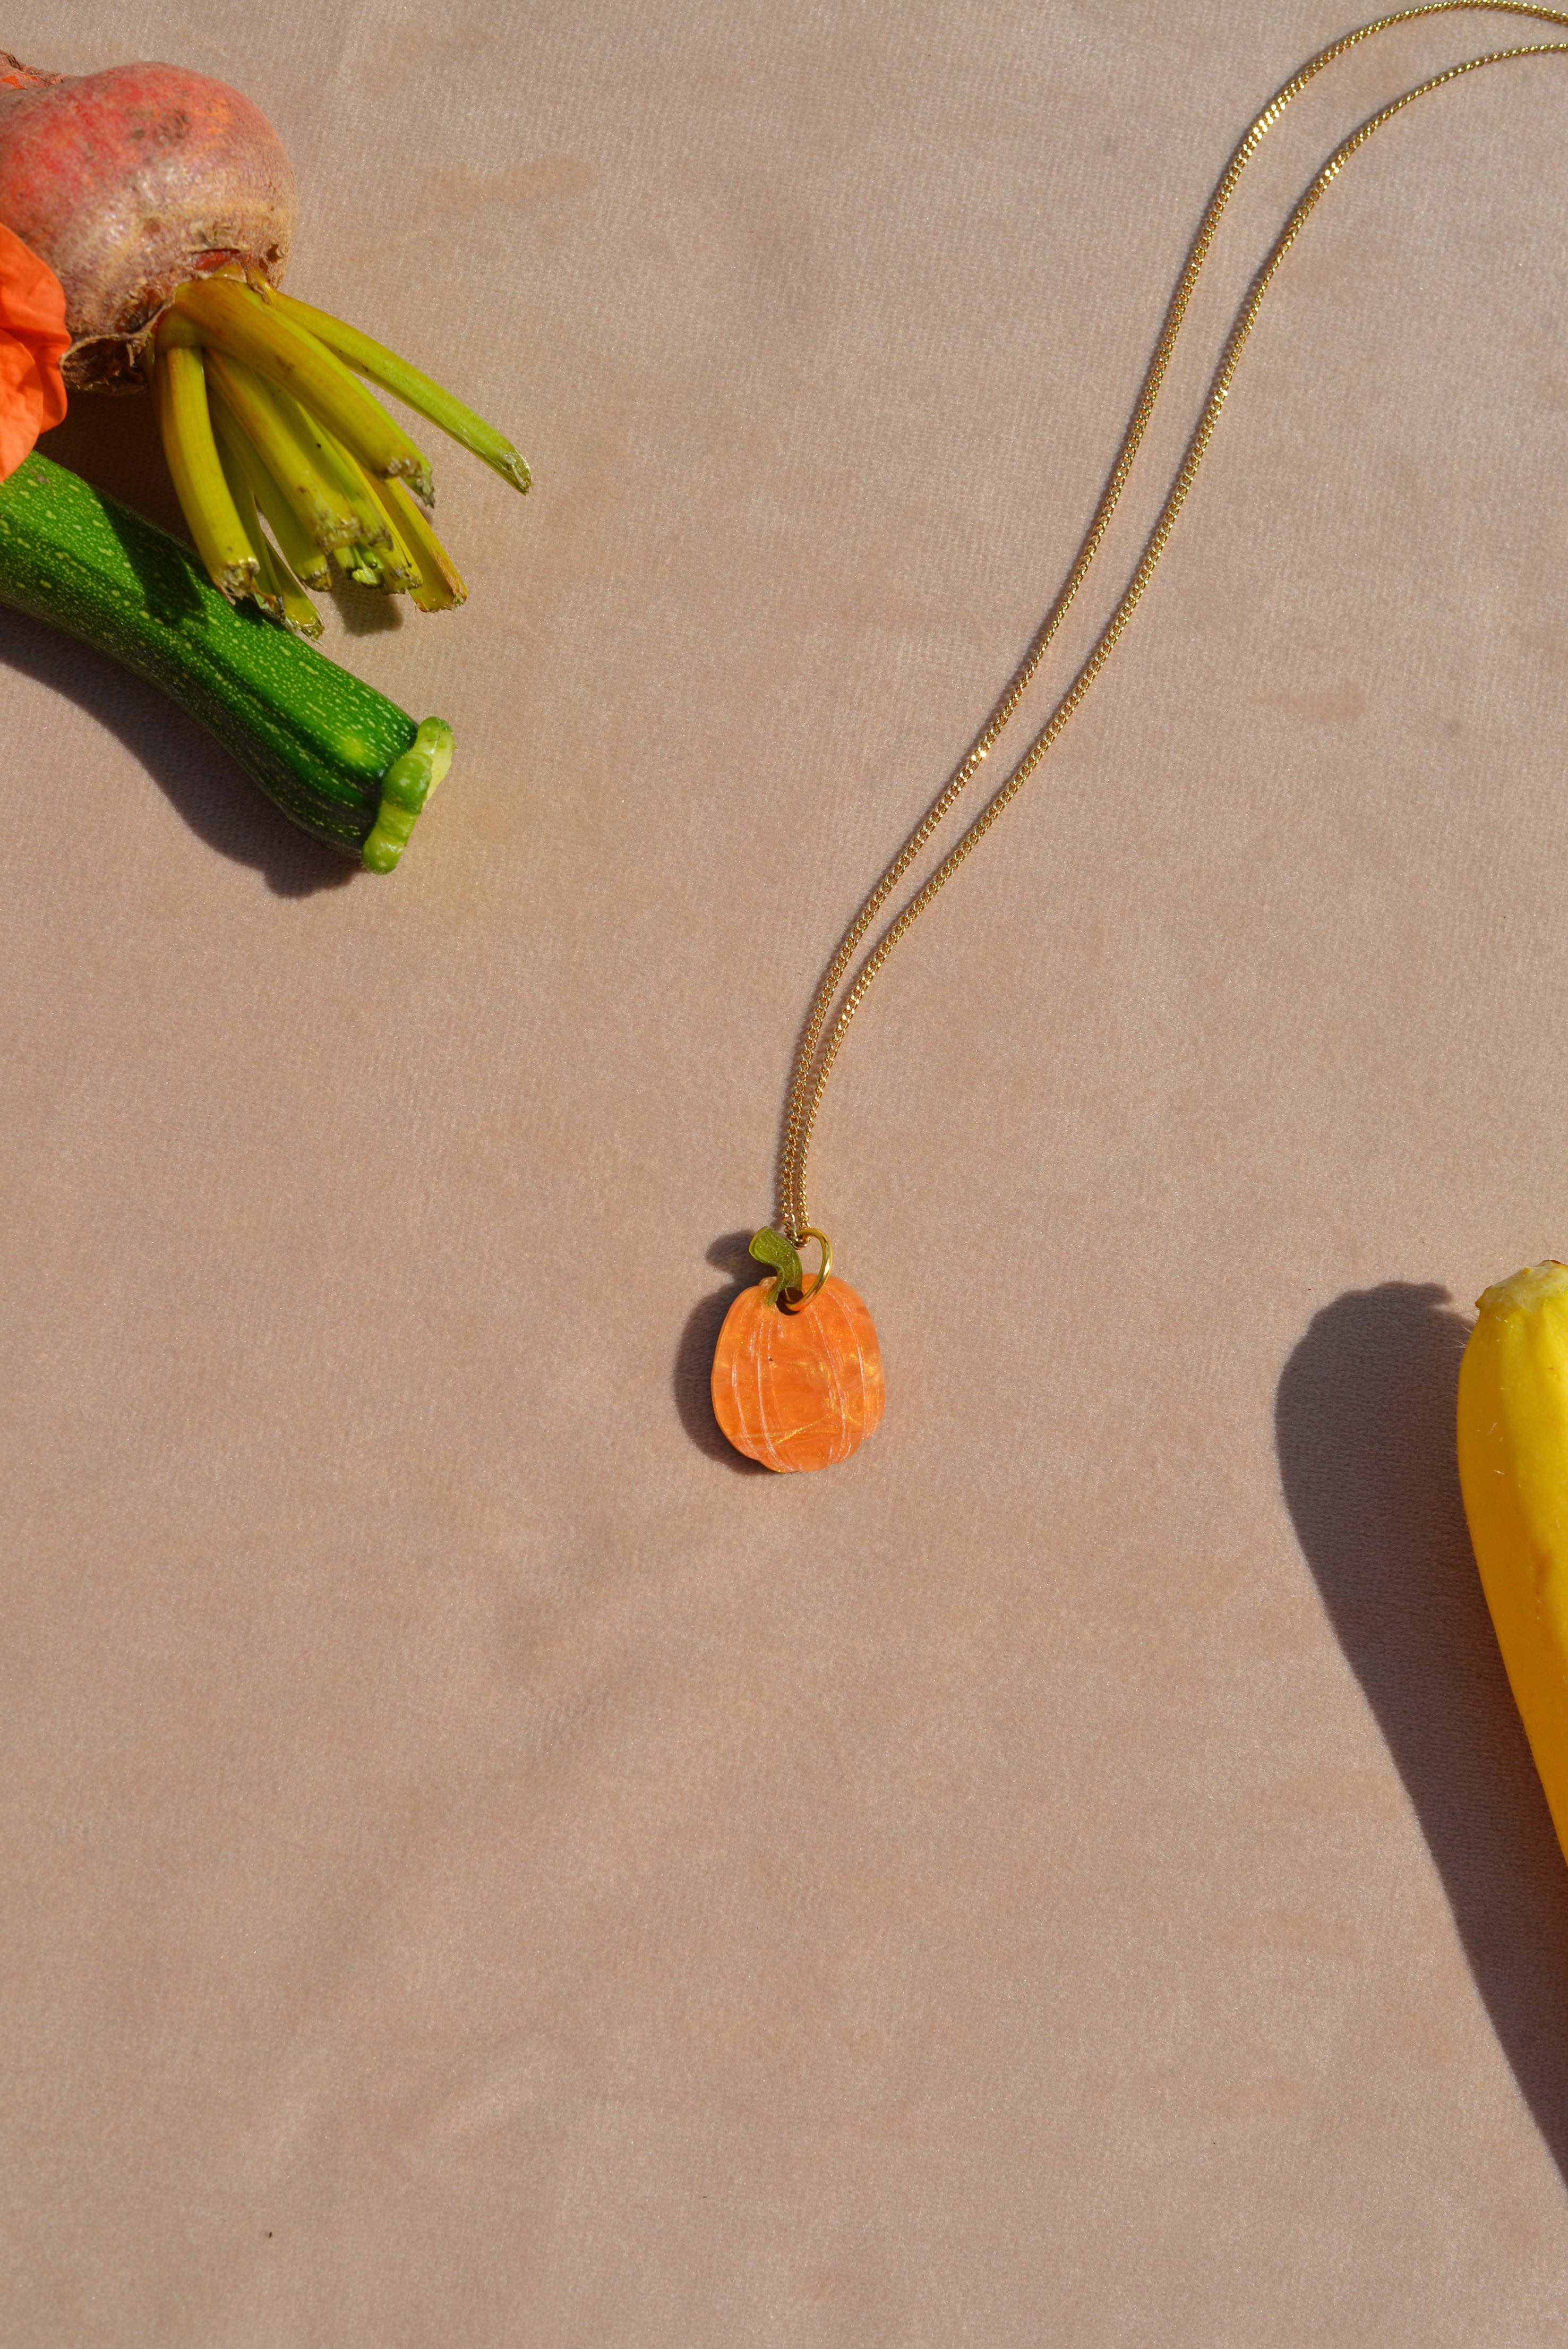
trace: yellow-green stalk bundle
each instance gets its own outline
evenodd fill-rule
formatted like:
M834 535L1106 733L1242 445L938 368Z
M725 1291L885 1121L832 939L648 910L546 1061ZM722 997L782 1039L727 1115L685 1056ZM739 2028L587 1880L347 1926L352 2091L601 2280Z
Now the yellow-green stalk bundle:
M523 492L529 486L528 467L511 443L438 385L367 336L242 274L223 271L180 287L155 336L153 375L160 429L174 485L197 547L215 586L231 601L252 596L269 616L306 635L318 634L321 625L304 590L328 586L334 573L387 593L407 592L421 611L452 609L466 599L466 586L426 517L434 497L430 468L417 445L365 387L367 378L428 419Z

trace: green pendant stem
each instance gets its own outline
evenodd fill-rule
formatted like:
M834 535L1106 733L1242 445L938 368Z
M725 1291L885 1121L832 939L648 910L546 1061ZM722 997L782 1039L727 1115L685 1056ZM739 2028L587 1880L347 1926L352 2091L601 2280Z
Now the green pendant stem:
M798 1251L789 1238L769 1227L764 1227L755 1234L749 1244L748 1254L759 1262L776 1268L776 1276L771 1293L771 1301L777 1303L789 1291L799 1292L803 1288L802 1268Z
M776 1268L776 1278L770 1288L769 1301L786 1313L799 1313L810 1304L825 1284L831 1269L831 1247L824 1232L809 1226L800 1237L817 1239L821 1252L821 1265L810 1287L807 1288L798 1247L789 1237L766 1226L755 1234L748 1247L751 1257Z

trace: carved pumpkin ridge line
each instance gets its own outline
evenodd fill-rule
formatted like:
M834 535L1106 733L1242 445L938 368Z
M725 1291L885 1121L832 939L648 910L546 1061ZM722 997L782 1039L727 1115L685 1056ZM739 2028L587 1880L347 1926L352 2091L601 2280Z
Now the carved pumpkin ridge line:
M769 1374L774 1368L772 1343L774 1331L771 1313L766 1305L756 1315L756 1338L752 1348L758 1372L758 1424L762 1440L767 1449L767 1464L782 1473L791 1464L784 1459L769 1425L763 1371L764 1360Z
M838 1350L829 1343L824 1330L823 1356L828 1369L831 1405L837 1420L837 1433L834 1439L833 1464L845 1458L852 1448L850 1423L852 1407L840 1377ZM834 1283L826 1284L820 1304L831 1304L859 1352L858 1341L851 1320Z

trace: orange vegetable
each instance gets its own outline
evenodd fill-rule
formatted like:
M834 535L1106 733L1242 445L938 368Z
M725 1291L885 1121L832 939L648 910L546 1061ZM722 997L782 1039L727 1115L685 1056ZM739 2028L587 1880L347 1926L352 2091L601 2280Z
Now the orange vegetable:
M48 264L65 289L72 341L65 371L70 388L142 389L141 357L157 320L179 285L232 263L275 282L284 275L294 227L297 201L292 167L276 131L249 98L211 77L165 63L122 64L82 77L39 71L0 51L8 71L0 77L0 215Z
M50 269L10 229L0 224L0 481L9 477L30 453L39 435L64 420L67 402L59 363L69 346L64 291Z
M877 1338L867 1307L845 1281L825 1271L803 1299L795 1251L770 1231L753 1241L752 1253L781 1268L735 1300L723 1325L714 1359L711 1389L715 1414L726 1437L738 1450L778 1472L815 1470L845 1460L879 1424L884 1403L883 1372Z

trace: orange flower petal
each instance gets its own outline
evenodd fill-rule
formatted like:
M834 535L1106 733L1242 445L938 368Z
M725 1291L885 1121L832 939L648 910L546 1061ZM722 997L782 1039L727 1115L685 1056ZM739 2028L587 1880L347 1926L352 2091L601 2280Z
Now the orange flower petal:
M11 336L0 328L0 405L9 405L20 388L29 385L36 386L38 369L36 355L30 344L23 338Z
M10 229L0 223L0 481L9 476L29 453L40 432L62 421L67 398L58 363L70 344L63 288L52 272Z
M8 406L0 412L0 481L8 478L31 452L37 437L37 421L36 418L29 419L24 410L17 407Z
M36 357L26 344L0 333L0 481L8 477L29 453L45 424L45 383Z
M0 322L13 331L35 336L44 343L57 343L61 352L69 345L64 289L46 264L8 228L0 223Z
M58 354L51 352L39 360L40 416L39 431L46 432L63 421L67 413L67 395L58 363Z

